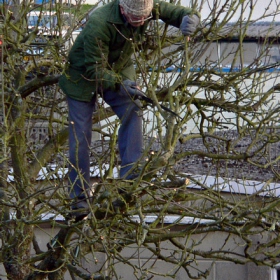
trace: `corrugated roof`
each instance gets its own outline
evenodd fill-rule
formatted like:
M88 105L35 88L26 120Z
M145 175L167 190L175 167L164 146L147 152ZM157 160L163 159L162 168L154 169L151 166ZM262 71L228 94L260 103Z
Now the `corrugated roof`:
M239 37L240 33L245 31L245 39L266 39L264 38L273 39L278 39L280 35L280 22L276 22L258 21L259 22L247 23L238 23L234 22L226 24L222 29L223 30L219 33L224 39L229 38L227 39L232 38L233 39Z
M280 43L280 21L275 22L263 21L258 21L256 22L246 22L242 23L238 22L231 22L226 24L222 27L218 25L212 27L211 23L205 24L205 26L202 33L198 32L198 34L196 34L196 38L199 40L204 37L210 40L239 40L240 34L243 34L245 31L244 41L248 41L252 40L257 41L261 40L262 41L266 39L273 41L277 43L279 38ZM168 32L169 36L177 36L180 32L180 30L173 27L169 25Z

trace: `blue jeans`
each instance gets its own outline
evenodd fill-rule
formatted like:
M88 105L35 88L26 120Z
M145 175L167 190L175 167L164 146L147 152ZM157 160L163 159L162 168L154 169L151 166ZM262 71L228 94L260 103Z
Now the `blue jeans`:
M84 198L83 192L89 187L90 181L90 151L92 127L92 117L95 107L96 98L94 97L91 102L83 102L67 97L69 113L69 179L71 187L70 194L70 198ZM132 172L134 165L142 156L143 144L142 119L142 112L140 102L132 100L129 96L124 96L118 91L105 91L103 94L103 98L116 114L121 121L121 124L118 133L118 144L121 161L120 177L128 179L133 178L134 174Z

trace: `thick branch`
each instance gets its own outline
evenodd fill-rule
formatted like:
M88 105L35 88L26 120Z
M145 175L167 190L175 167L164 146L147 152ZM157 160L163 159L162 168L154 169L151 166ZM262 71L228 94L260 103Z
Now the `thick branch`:
M46 86L54 85L54 84L58 83L58 82L60 75L55 75L51 76L45 76L41 77L41 76L34 79L24 85L20 87L19 87L18 91L22 98L25 98L40 88Z
M61 146L67 141L68 137L68 128L65 128L57 134L54 138L50 139L46 145L39 151L33 161L31 162L29 172L29 176L35 180L37 175L40 170L50 159L56 151L58 151Z

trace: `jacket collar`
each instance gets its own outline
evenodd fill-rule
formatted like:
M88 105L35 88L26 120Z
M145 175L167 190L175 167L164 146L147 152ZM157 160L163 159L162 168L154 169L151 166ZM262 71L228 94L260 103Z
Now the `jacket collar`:
M112 2L112 6L110 16L108 20L110 22L116 24L125 24L124 18L123 18L121 13L120 10L119 4L119 0L116 0Z

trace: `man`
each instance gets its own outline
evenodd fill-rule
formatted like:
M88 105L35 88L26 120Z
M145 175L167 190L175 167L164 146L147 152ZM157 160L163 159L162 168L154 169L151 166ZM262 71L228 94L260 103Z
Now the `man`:
M180 29L185 36L193 34L199 23L199 14L189 8L174 5L158 0L115 0L101 7L94 11L85 27L76 40L69 54L68 63L65 74L61 76L59 84L61 88L67 96L69 112L69 154L70 168L69 177L71 185L70 197L77 200L74 208L87 208L84 191L89 189L90 176L89 171L90 164L89 155L89 150L91 142L92 116L95 107L96 93L99 93L116 114L121 121L120 128L118 132L118 144L121 161L120 178L133 179L137 174L134 167L141 157L143 147L141 105L137 99L141 93L136 83L136 76L134 66L131 57L133 53L133 43L141 41L150 20L155 19L156 11L159 10L159 19Z

